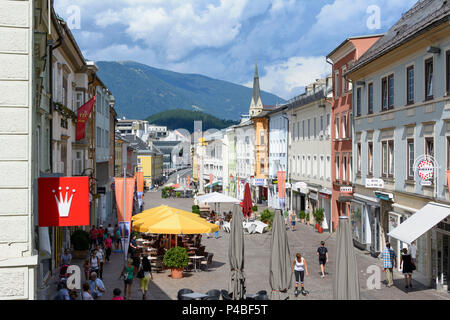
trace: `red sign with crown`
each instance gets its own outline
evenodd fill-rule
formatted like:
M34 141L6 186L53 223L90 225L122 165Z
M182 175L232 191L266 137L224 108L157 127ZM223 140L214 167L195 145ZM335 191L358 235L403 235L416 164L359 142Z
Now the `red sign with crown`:
M38 178L39 227L58 226L85 226L89 225L89 177L62 177L58 178Z

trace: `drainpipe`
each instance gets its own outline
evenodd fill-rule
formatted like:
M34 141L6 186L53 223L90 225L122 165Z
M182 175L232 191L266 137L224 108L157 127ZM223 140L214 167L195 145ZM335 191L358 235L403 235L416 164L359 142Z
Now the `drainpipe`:
M48 56L49 60L49 91L50 99L49 112L51 116L50 121L50 155L49 153L50 161L50 170L53 174L53 150L52 146L53 132L53 113L54 109L53 92L53 55L53 50L54 50L61 46L64 39L64 35L60 35L55 45L53 40L47 40L47 44L49 48L49 52Z

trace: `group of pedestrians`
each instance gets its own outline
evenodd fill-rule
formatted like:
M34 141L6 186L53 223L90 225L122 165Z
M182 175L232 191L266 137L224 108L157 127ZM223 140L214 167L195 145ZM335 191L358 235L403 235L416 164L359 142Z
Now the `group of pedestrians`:
M400 259L400 267L404 276L405 282L405 289L412 288L412 274L415 269L416 271L416 258L417 248L414 240L411 244L410 249L404 248L402 249L402 253ZM390 243L387 241L385 249L381 252L381 257L383 261L383 271L386 273L387 287L392 287L394 283L393 282L393 272L394 268L397 268L397 256L395 252L391 247Z
M298 296L301 292L304 296L309 292L305 290L304 281L305 275L307 276L309 275L308 270L306 259L300 254L302 253L297 253L295 258L292 264L292 271L295 275L296 284L295 285L295 296ZM321 276L323 279L325 276L325 266L328 261L328 250L325 246L325 242L321 241L320 245L318 248L316 253L319 259L319 263L321 270L322 275ZM299 283L301 287L299 292Z

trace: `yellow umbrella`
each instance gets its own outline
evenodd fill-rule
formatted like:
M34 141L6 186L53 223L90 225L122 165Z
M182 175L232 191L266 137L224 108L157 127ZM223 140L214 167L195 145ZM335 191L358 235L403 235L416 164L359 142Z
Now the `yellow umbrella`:
M160 206L144 211L143 213L133 216L134 219L133 224L133 229L139 232L147 232L146 229L147 226L155 224L157 222L175 215L179 215L184 216L197 221L201 223L207 223L207 221L194 213L166 206Z
M143 224L139 226L140 232L154 233L159 234L192 234L211 233L219 230L219 226L217 225L181 214L173 214L149 224Z

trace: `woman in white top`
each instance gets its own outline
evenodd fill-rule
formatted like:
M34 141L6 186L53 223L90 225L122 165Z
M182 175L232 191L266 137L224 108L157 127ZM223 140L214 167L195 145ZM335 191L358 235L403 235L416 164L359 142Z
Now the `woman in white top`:
M295 290L295 294L298 295L298 287L299 281L301 284L301 290L303 294L305 293L304 286L304 280L305 272L308 277L308 272L306 260L302 257L300 253L297 253L292 265L292 270L295 274L296 282Z
M93 250L93 251L89 260L89 268L90 272L94 272L98 273L99 269L99 260L97 254L97 250Z
M81 296L82 301L83 300L94 300L90 292L90 286L87 282L83 284L83 288Z

